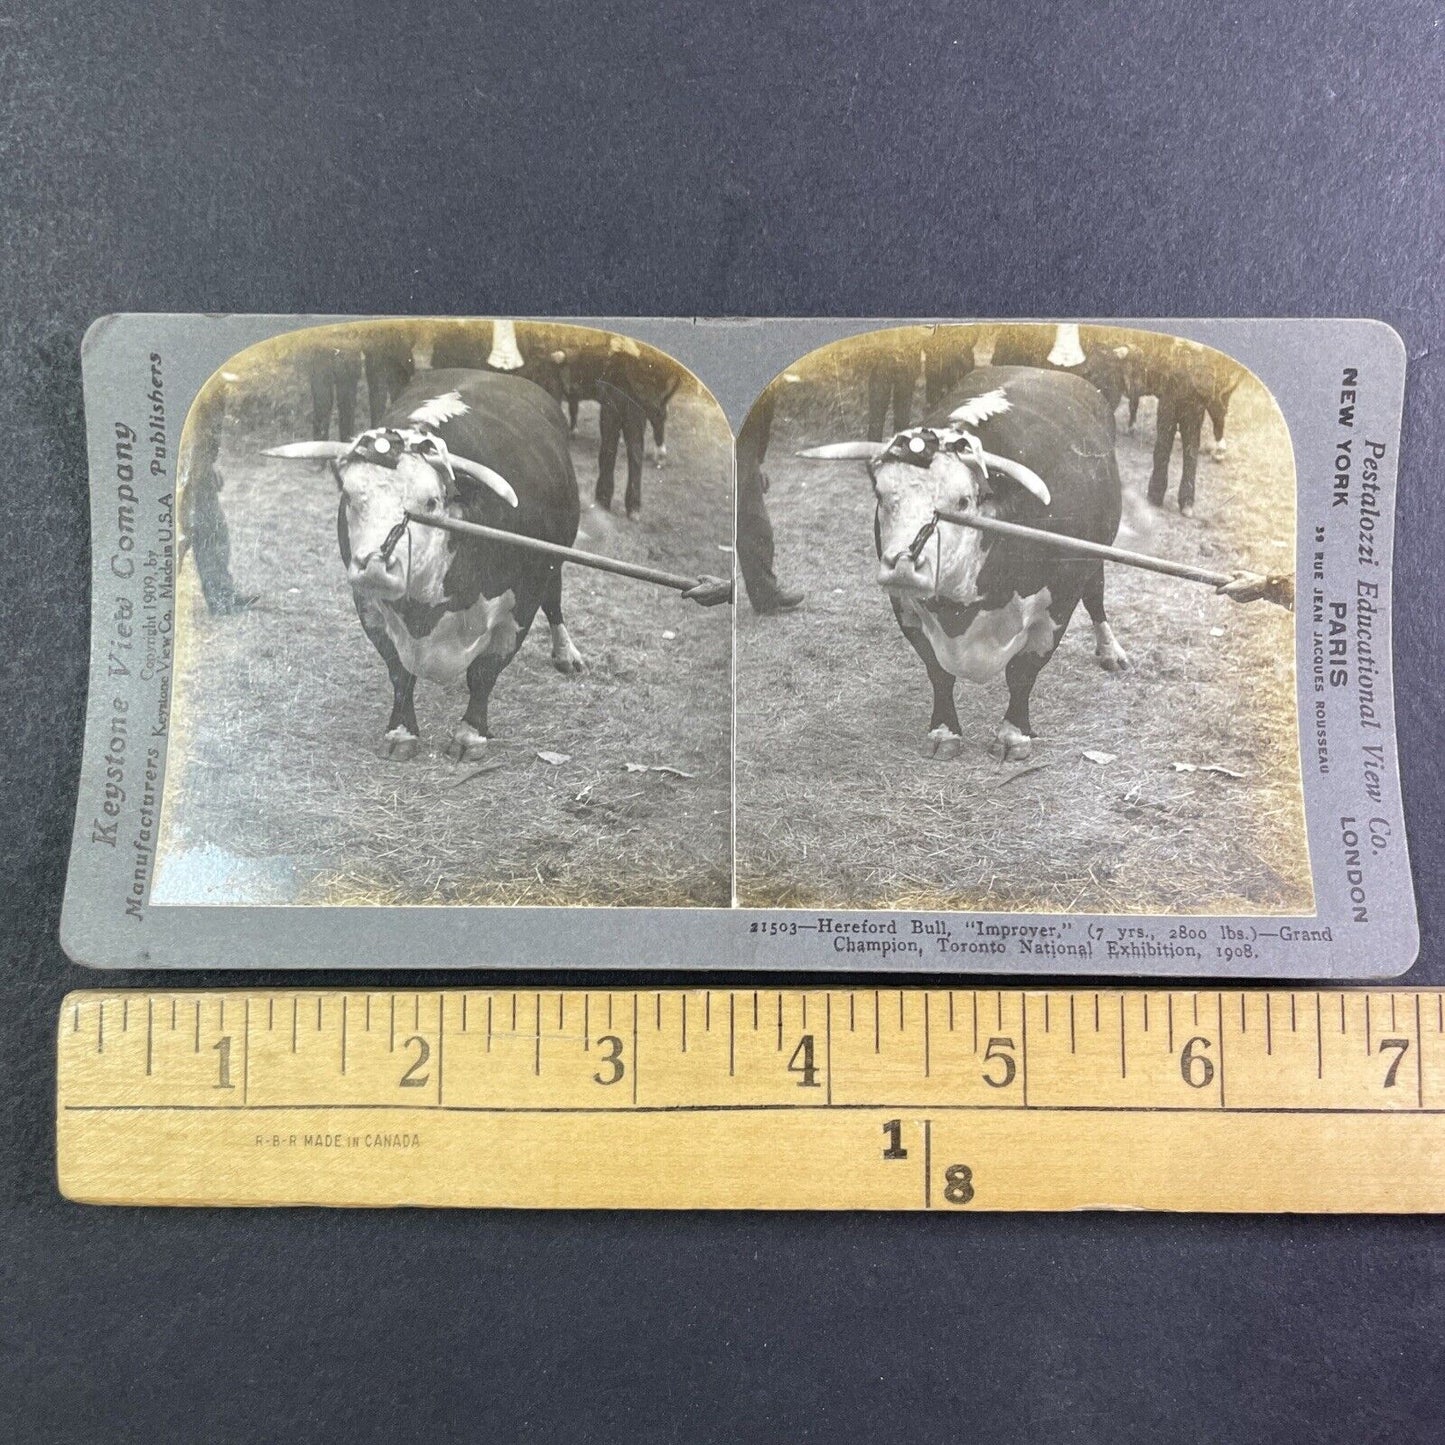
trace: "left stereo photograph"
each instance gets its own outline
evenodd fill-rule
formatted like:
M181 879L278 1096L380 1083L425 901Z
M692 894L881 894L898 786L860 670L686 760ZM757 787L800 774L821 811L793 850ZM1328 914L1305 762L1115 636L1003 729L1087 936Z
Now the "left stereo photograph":
M109 659L96 680L106 778L80 851L125 866L119 918L176 907L445 904L727 906L731 880L730 723L731 624L728 600L733 519L731 428L705 386L670 356L625 334L556 323L378 320L303 327L237 348L194 388L162 349L134 358L145 407L119 407L101 446L116 518L94 620ZM130 319L117 317L93 329L86 352L109 347ZM569 548L613 569L568 564Z

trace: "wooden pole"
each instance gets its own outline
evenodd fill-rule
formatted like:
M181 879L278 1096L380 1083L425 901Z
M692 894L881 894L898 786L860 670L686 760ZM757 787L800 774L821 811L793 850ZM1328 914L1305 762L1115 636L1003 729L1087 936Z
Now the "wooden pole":
M650 582L682 592L702 586L702 579L685 576L619 560L504 530L441 515L416 513L409 511L405 514L411 522L463 535L487 539L548 555L598 570Z
M1293 609L1293 579L1269 577L1244 571L1229 573L1219 572L1127 549L1086 540L971 512L962 513L940 510L935 513L939 520L965 526L983 532L1041 544L1057 549L1208 585L1220 589L1257 580L1261 589L1256 595Z

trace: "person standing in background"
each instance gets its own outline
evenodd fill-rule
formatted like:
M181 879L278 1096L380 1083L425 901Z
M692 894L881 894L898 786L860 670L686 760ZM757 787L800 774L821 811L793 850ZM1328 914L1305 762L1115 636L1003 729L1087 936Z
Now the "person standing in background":
M782 588L775 575L773 530L765 499L769 484L762 467L769 442L779 382L774 381L752 407L739 434L737 445L737 505L736 556L751 606L756 613L767 615L793 611L805 600L803 591Z
M391 404L410 382L415 370L413 341L409 328L393 324L376 332L363 342L363 361L367 388L369 420L372 427L379 426Z
M355 409L363 368L362 351L357 345L317 347L306 361L312 399L314 440L328 440L333 407L336 415L338 440L351 441L355 435Z
M207 608L215 616L231 615L251 607L259 594L239 594L230 571L231 552L229 531L220 496L225 480L217 464L231 388L237 379L233 373L224 372L207 388L191 414L186 456L182 460L180 527L177 567L181 565L188 549L192 552Z

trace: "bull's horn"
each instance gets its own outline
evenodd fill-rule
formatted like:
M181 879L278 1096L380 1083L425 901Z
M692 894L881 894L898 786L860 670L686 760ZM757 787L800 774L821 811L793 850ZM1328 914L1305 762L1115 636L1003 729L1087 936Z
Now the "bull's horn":
M453 469L457 472L468 476L486 486L514 508L518 507L518 499L512 487L502 475L485 465L453 455L449 458Z
M873 461L881 457L887 450L887 444L880 442L859 441L827 444L802 450L796 454L803 458L823 460L854 460Z
M294 442L264 449L262 455L290 459L325 460L338 460L350 454L351 445L347 442L325 440L321 441Z
M1017 482L1042 502L1045 507L1051 505L1051 497L1048 487L1040 476L1031 469L1016 461L985 451L982 454L982 460L992 470L999 472Z

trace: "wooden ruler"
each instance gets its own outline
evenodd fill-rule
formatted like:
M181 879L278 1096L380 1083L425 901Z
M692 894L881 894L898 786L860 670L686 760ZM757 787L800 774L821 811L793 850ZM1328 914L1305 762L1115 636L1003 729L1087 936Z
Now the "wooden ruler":
M996 1210L1103 1207L1291 1211L1435 1211L1445 1207L1445 991L1412 991L823 989L84 992L66 998L58 1026L59 1185L69 1199L95 1203Z

